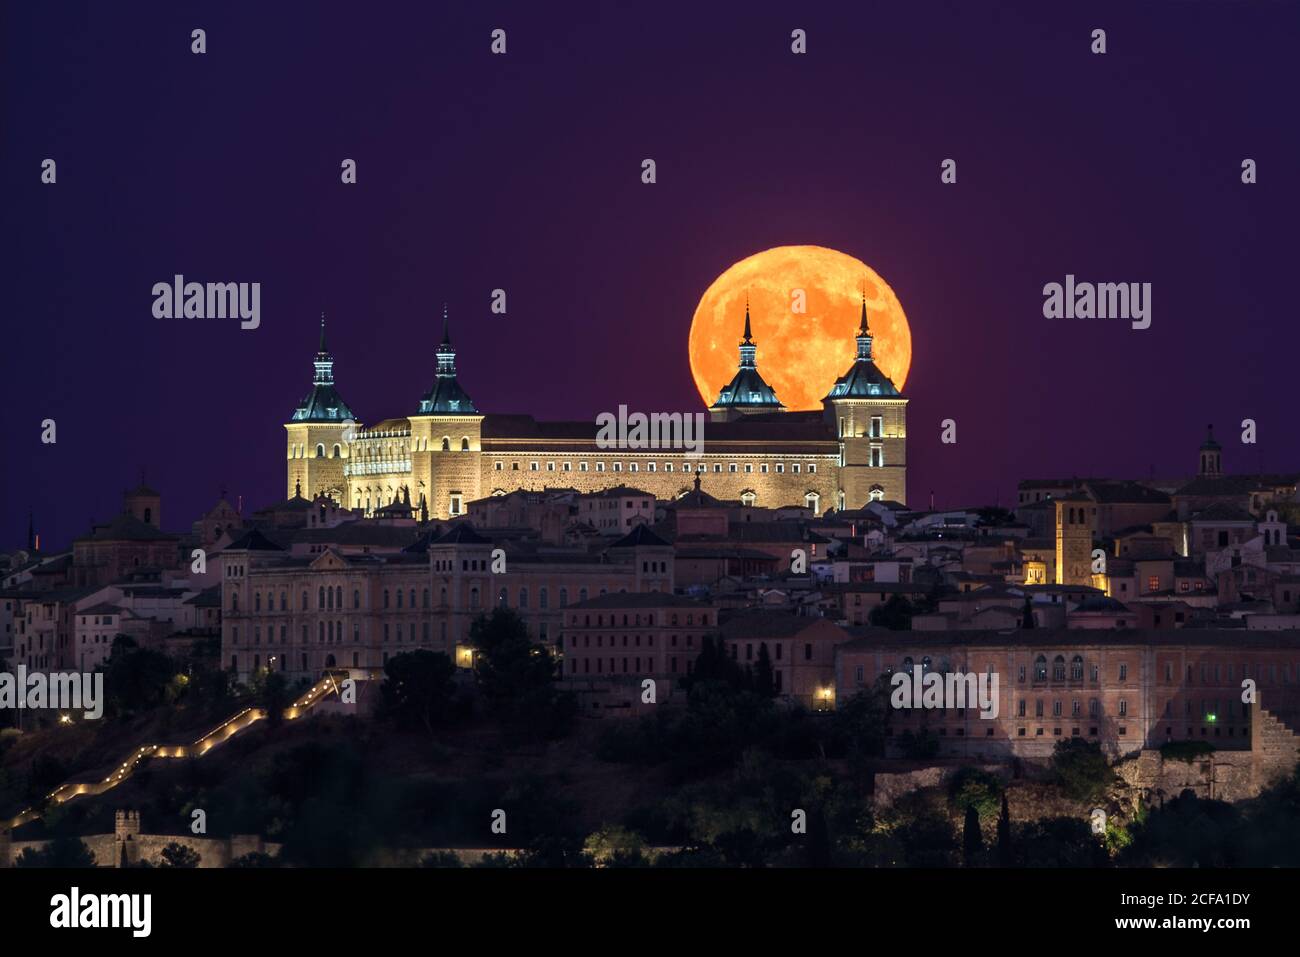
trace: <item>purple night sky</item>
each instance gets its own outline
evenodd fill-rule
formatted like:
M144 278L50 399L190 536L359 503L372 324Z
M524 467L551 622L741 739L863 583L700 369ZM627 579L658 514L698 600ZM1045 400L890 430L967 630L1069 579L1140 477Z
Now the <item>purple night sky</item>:
M3 14L5 275L0 365L5 463L0 549L24 543L29 507L49 549L112 517L141 470L164 497L164 525L182 530L227 487L250 508L284 497L284 421L309 387L319 312L327 312L339 390L364 422L411 412L433 378L442 302L449 302L461 382L482 410L586 419L624 403L641 410L700 409L687 358L687 332L699 295L731 263L770 246L806 243L836 248L867 261L896 291L913 328L909 418L910 501L1008 505L1020 477L1053 475L1191 473L1206 422L1217 424L1227 470L1295 470L1295 266L1300 128L1295 121L1300 5L1292 3L806 3L448 4L181 4L6 4ZM1126 321L1045 320L1041 287L1070 273L1082 280L1153 283L1153 327L1134 332ZM150 287L178 272L195 281L260 281L262 328L243 332L235 320L155 320ZM1240 446L1238 422L1258 421L1259 446ZM508 290L509 316L489 313L492 288ZM957 418L959 444L940 445L940 420ZM508 30L508 55L489 54L492 28ZM339 183L343 158L358 160L358 186ZM939 163L957 159L958 185L941 185ZM808 55L790 53L790 30L807 30ZM1107 29L1107 55L1089 52L1092 28ZM43 158L57 159L58 185L39 182ZM192 28L207 30L207 55L190 54ZM1259 184L1241 184L1240 162L1258 161ZM657 160L658 184L640 183L642 158ZM44 418L57 420L57 445L40 444Z

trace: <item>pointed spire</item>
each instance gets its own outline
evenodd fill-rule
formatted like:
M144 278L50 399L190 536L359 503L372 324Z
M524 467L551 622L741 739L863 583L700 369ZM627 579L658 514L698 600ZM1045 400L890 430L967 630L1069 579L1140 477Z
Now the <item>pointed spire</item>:
M863 287L861 294L861 312L860 327L856 336L858 360L870 359L872 355L872 336L869 328L867 310L865 299L865 288Z
M322 310L321 314L320 329L318 352L322 354L327 353L325 321L325 314Z
M436 376L434 386L420 399L419 414L441 413L446 414L475 414L476 410L472 401L456 381L456 350L450 339L447 303L443 303L443 338L435 351L436 363Z
M748 293L746 293L746 299L745 322L743 339L746 344L752 341L750 317L750 310Z

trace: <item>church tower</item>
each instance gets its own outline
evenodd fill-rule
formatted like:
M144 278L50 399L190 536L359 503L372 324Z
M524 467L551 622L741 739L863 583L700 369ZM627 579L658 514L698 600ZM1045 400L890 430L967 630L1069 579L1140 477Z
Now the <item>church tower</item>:
M747 300L745 314L744 335L739 347L740 359L738 371L731 381L721 390L718 398L709 410L711 422L730 421L747 414L784 411L784 407L777 398L774 391L759 374L756 367L756 344L752 341L749 306Z
M462 517L467 503L480 497L481 480L480 465L482 415L458 382L455 361L456 353L450 339L447 312L444 304L443 338L435 353L437 366L434 384L420 400L417 412L409 417L411 436L412 503L417 511L425 509L430 517L444 519Z
M875 364L872 354L873 343L864 296L862 301L860 327L856 338L857 352L853 366L839 378L823 401L825 419L835 428L840 444L840 483L838 509L860 509L872 500L891 500L906 504L906 406L908 401Z
M1213 425L1207 425L1207 437L1200 447L1198 478L1217 478L1222 476L1221 461L1221 446L1213 436Z
M1076 491L1055 501L1056 584L1091 586L1095 584L1091 570L1093 540L1092 533L1092 516L1095 512L1095 505L1089 497L1080 492Z
M309 500L322 493L346 506L345 493L346 486L345 469L352 435L359 426L354 421L353 413L340 396L334 384L333 358L327 349L324 318L322 314L318 351L313 361L314 373L312 389L295 410L285 427L287 432L287 497L293 497L297 489Z

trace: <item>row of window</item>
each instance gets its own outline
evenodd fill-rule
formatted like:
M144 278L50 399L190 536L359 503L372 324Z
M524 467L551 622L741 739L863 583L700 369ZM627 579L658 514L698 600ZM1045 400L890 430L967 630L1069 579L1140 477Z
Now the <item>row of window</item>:
M642 625L642 616L638 613L629 614L622 613L622 626L638 626ZM583 615L582 627L591 627L593 615L589 613ZM679 613L672 613L668 616L670 626L677 626L679 622ZM596 627L605 627L605 615L598 613L595 617ZM692 627L695 623L695 614L692 612L685 615L685 624ZM700 625L709 626L709 615L706 611L700 614ZM645 624L653 626L655 622L655 615L647 612ZM578 615L573 613L570 617L569 624L574 627L578 627ZM609 617L609 626L616 626L618 615L611 613Z
M790 472L798 475L805 468L808 473L817 473L816 463L791 463ZM741 472L754 473L754 465L750 463L739 464L734 462L728 464L726 471L733 473ZM685 473L697 472L704 473L709 470L704 463L698 463L693 467L690 462L682 464L681 471ZM558 471L567 472L573 471L572 462L558 462ZM528 471L538 472L542 470L540 461L530 461ZM658 463L648 461L645 465L645 471L653 473L658 470ZM557 471L557 462L548 460L545 464L545 471L552 472ZM614 472L623 472L623 462L612 462L609 469ZM627 472L638 472L642 463L632 462L627 464ZM579 461L577 471L582 472L589 472L589 464L584 461ZM674 471L674 463L664 461L662 471L670 473ZM596 461L594 471L599 472L606 472L606 463ZM768 474L770 466L766 463L760 463L758 470L760 474ZM785 473L785 463L778 463L774 467L776 474ZM722 463L715 463L712 470L715 474L724 472ZM500 471L505 470L503 461L495 461L493 470ZM512 462L509 468L513 471L520 471L520 462Z

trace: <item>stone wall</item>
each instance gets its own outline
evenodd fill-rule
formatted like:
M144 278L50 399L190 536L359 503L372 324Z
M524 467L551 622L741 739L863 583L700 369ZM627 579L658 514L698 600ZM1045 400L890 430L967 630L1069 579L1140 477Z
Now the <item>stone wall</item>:
M1114 770L1145 803L1158 803L1161 798L1175 798L1185 790L1190 790L1201 798L1235 802L1257 797L1263 790L1291 773L1300 759L1300 737L1266 710L1256 704L1251 713L1251 749L1247 751L1215 751L1189 762L1165 758L1159 750L1145 748L1137 755L1116 764Z
M220 868L249 853L263 853L274 858L279 855L282 845L265 841L257 835L237 835L227 838L211 838L186 835L166 835L136 834L124 841L114 834L85 835L81 839L95 856L97 867L122 867L123 849L126 848L126 862L133 865L143 860L157 867L162 860L162 851L168 844L177 843L189 848L200 855L199 868ZM25 849L43 850L50 842L45 840L35 841L12 841L5 835L0 837L0 868L12 867Z
M878 772L874 774L873 804L878 811L886 808L899 798L914 791L925 788L945 786L956 772L972 765L952 764L942 766L934 765L905 772ZM1012 778L1010 766L999 764L973 765L980 770L998 777L1005 783Z

